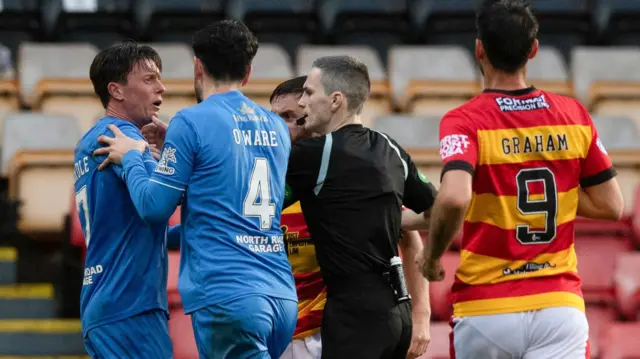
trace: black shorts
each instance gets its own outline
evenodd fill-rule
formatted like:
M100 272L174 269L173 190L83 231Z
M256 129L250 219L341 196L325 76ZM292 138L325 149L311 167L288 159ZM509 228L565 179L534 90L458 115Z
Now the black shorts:
M323 316L323 323L321 332L322 344L322 359L405 359L410 346L412 331L411 308L410 302L397 304L389 286L383 288L357 288L360 290L342 290L336 293L329 290Z

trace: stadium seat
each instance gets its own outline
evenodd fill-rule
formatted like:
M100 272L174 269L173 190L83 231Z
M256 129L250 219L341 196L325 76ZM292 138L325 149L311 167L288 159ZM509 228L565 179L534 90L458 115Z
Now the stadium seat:
M39 0L3 0L0 9L0 42L9 48L12 53L14 62L18 51L19 45L24 42L41 39L40 35L42 28L41 19L41 15L39 7Z
M206 25L214 21L224 19L224 0L151 0L138 2L135 8L137 21L140 25L143 34L145 39L154 42L176 42L190 45L194 33Z
M444 1L422 0L415 0L411 10L414 24L420 28L420 33L424 34L421 40L430 45L450 45L461 46L469 51L473 51L475 47L475 40L477 36L477 32L475 24L475 14L478 4L477 0L452 0Z
M634 47L604 48L594 47L577 47L572 50L571 63L571 70L574 86L575 96L583 102L591 110L596 110L596 106L610 93L615 100L614 92L616 87L621 84L640 81L640 48ZM610 85L613 81L618 85ZM607 81L602 83L599 81Z
M460 262L460 252L447 251L441 259L441 262L445 270L445 279L442 281L429 283L430 293L430 299L432 311L432 318L435 320L446 321L450 320L453 312L453 308L451 290L453 284L455 280L455 274Z
M389 56L389 79L395 103L406 112L415 114L441 116L450 110L462 104L477 94L481 91L477 76L475 63L470 53L463 48L452 46L399 46L391 49Z
M30 43L21 45L19 59L19 75L21 95L25 103L44 113L54 115L67 115L75 117L78 121L78 125L83 132L89 129L103 113L104 109L95 94L92 84L87 75L91 64L98 50L90 44L41 44Z
M638 344L638 339L640 336L640 323L615 323L604 330L600 343L600 359L636 359L639 357Z
M573 92L572 85L570 81L565 60L559 50L549 46L539 47L537 55L527 63L527 75L528 81L540 89L551 92L567 96L572 96Z
M446 359L453 358L450 354L450 341L451 343L450 335L452 330L449 324L445 322L432 322L430 328L431 340L425 354L419 357L418 359Z
M630 214L633 209L633 204L638 184L640 184L640 171L637 166L640 162L640 129L629 119L625 117L599 116L593 116L593 122L598 131L602 143L608 152L618 173L617 180L620 186L625 202L625 214Z
M176 308L181 307L181 298L178 289L179 268L180 262L180 251L168 251L168 276L167 285L168 303L171 308Z
M195 105L196 101L193 82L193 53L191 47L185 44L179 43L147 43L159 53L162 62L162 81L165 87L165 91L159 113L159 117L171 118L180 110Z
M540 27L539 36L540 44L552 46L560 50L563 56L568 59L570 55L570 49L576 46L585 45L596 42L597 27L591 6L591 0L565 0L561 1L553 0L534 0L530 1L533 7L534 13L538 19Z
M291 65L291 61L286 52L282 47L276 44L260 44L259 49L252 63L253 67L249 83L242 88L243 93L257 103L267 108L270 108L269 99L274 88L280 83L293 77L294 73Z
M130 0L95 0L79 1L49 0L43 2L45 15L44 20L48 39L56 41L80 43L89 42L99 48L105 48L128 38L135 38L135 23Z
M362 118L364 126L370 126L376 117L390 113L391 109L390 94L385 71L379 57L374 50L366 46L317 46L303 45L298 49L296 62L298 75L307 75L313 62L318 58L323 56L338 55L349 55L357 58L368 66L371 83L371 88L370 95L363 109Z
M380 132L385 133L391 138L398 142L411 156L415 164L432 183L438 188L442 163L439 153L439 140L438 135L439 117L429 116L393 115L379 116L372 125L373 129Z
M175 359L198 359L199 357L196 346L192 324L191 317L184 314L184 310L181 308L175 308L170 311L169 329L169 333L172 340Z
M240 19L256 34L261 43L277 43L285 49L290 57L294 57L297 48L301 45L307 43L314 43L319 39L318 35L320 26L317 14L315 0L300 1L296 0L281 0L275 1L253 0L229 0L227 7L227 13L231 18Z
M589 325L589 340L590 358L598 358L600 353L600 338L603 332L616 321L616 314L615 309L608 307L588 305L586 308L586 314Z
M618 309L621 314L627 319L632 320L636 319L640 301L640 253L634 252L622 253L617 256L614 275L615 290Z
M603 42L618 46L637 46L640 33L640 3L635 1L621 0L599 0L599 13L602 18L603 28Z
M10 113L17 111L19 107L18 87L16 81L11 79L0 79L0 140L1 142L2 134L2 130L5 117ZM0 146L2 143L0 142Z
M2 139L3 147L1 162L2 173L5 174L10 161L18 150L48 150L73 149L81 136L81 133L77 126L74 118L66 116L57 116L45 115L38 113L21 113L9 115L5 120Z
M578 260L578 272L582 280L582 289L585 301L588 303L599 304L608 304L612 305L615 303L614 288L614 274L616 259L619 254L624 253L631 250L630 244L628 240L624 238L603 236L594 236L590 237L578 237L576 240L575 249Z
M392 46L404 44L413 37L414 31L410 31L408 11L407 10L408 0L352 0L348 1L338 0L325 0L320 3L319 11L325 30L337 45L365 45L375 49L385 65L388 49Z
M20 201L18 228L22 233L26 233L41 239L47 239L54 235L60 234L64 229L64 218L69 212L68 197L74 181L73 156L73 148L66 150L23 150L16 152L11 161L8 168L9 188L9 195L11 199Z

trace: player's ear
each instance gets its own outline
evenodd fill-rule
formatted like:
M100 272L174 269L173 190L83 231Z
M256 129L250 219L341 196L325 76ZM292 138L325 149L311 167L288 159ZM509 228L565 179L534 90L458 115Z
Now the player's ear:
M475 49L475 55L476 59L481 61L484 59L485 55L485 53L483 45L481 40L477 39L476 38Z
M202 63L198 58L194 56L194 79L199 79L202 77L203 73L203 67Z
M346 105L346 99L343 93L339 92L334 92L330 95L331 101L331 110L332 112L336 112L341 106Z
M535 39L532 45L532 47L531 51L529 55L529 59L533 59L536 55L538 51L539 47L539 41L536 39Z
M107 89L111 97L117 100L117 101L121 101L124 99L124 95L122 86L118 83L114 82L110 82L107 86Z
M246 74L241 84L241 86L245 86L248 82L251 74L252 72L252 65L250 65Z

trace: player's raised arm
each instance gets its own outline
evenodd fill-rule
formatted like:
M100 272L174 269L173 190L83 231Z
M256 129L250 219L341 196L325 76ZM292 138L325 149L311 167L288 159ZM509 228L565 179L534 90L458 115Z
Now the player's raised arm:
M586 157L583 162L580 182L581 188L579 195L577 214L581 216L594 219L611 220L615 221L620 219L624 208L623 198L618 184L615 178L616 172L613 167L611 160L599 138L598 133L592 121L588 120L591 126L591 143Z
M140 166L140 156L135 152L129 152L121 160L126 173L126 180L133 202L142 218L151 222L166 222L174 212L189 182L196 153L198 138L192 126L181 116L176 116L168 130L161 157L153 174L149 176Z
M449 113L442 120L440 126L440 154L443 160L442 178L438 196L432 209L429 237L424 252L424 261L423 273L429 281L443 280L444 274L440 265L440 259L449 246L462 225L466 211L472 197L472 179L477 161L477 139L475 130L471 128L467 118L455 113Z

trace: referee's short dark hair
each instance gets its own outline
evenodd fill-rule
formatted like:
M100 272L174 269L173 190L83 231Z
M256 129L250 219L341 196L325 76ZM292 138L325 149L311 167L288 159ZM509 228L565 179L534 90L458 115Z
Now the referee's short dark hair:
M270 97L269 102L272 103L276 98L287 95L292 94L303 94L303 88L305 81L306 83L307 76L300 76L285 81L280 84L275 88Z
M514 73L524 67L528 60L539 31L539 25L527 0L484 0L476 15L477 36L483 46L489 63L496 69L508 73Z
M368 97L371 85L367 66L362 62L354 57L343 55L341 56L329 56L321 57L313 62L312 67L321 70L322 78L322 82L326 95L336 92L342 92L347 100L349 112L360 113L365 102Z

